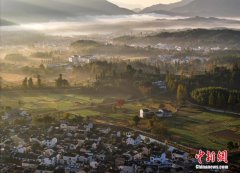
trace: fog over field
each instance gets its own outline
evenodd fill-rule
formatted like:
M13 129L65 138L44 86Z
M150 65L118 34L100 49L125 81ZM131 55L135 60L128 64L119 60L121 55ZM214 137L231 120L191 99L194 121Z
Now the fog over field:
M149 14L140 14L126 15L108 16L104 15L98 16L90 16L74 18L70 18L64 21L53 21L42 23L31 23L14 25L8 26L4 26L0 27L2 32L15 31L37 31L48 35L52 35L67 36L96 34L100 35L111 34L132 34L132 32L156 32L169 29L173 30L180 29L209 28L219 28L240 29L240 23L239 18L212 18L194 17L172 16L151 13Z

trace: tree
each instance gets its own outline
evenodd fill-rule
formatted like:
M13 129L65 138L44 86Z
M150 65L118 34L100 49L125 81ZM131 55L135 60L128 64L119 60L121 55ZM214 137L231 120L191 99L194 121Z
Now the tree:
M239 147L238 143L235 143L234 148L236 149L240 148Z
M27 88L27 82L28 80L26 76L22 82L22 86L23 88Z
M45 70L45 66L42 64L38 67L42 70Z
M227 147L229 150L233 150L235 147L233 142L231 141L227 143Z
M228 104L230 105L234 105L236 102L236 97L231 93L228 98Z
M118 99L120 100L117 100L116 105L117 107L122 108L122 107L125 103L126 102L122 99Z
M28 82L28 86L29 88L33 88L34 85L33 82L32 78L29 78Z
M139 116L135 116L133 117L133 121L137 127L137 125L138 125L141 119L140 120Z
M133 65L127 65L126 70L127 68L127 73L130 77L135 76L133 75L137 72L136 71L132 66Z
M215 106L216 105L216 101L213 93L212 92L209 96L208 103L210 106Z
M151 130L153 128L154 124L154 120L148 120L148 126Z
M187 97L187 90L186 86L180 84L179 86L178 84L177 93L177 100L179 104L184 104Z
M0 77L0 89L2 89L2 84L3 82L2 77Z
M62 82L62 87L68 87L70 85L68 81L69 80L63 79Z
M39 89L42 85L41 76L39 75L37 75L37 86Z
M62 83L63 79L62 78L62 74L59 74L59 77L56 81L56 86L58 87L62 87Z
M223 94L221 92L218 94L217 101L217 106L224 106L226 104L226 100Z

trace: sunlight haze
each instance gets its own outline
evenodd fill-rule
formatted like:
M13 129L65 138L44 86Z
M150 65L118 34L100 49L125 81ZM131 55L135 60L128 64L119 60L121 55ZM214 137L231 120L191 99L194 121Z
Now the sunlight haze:
M164 4L173 3L181 0L133 0L129 1L123 0L109 0L109 1L114 3L122 7L131 9L134 8L144 8L152 5L161 3Z

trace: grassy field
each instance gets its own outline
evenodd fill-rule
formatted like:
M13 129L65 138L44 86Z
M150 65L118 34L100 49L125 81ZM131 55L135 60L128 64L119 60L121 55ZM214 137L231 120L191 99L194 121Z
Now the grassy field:
M191 107L187 107L178 112L173 118L168 120L167 124L169 125L169 129L172 135L174 141L178 141L186 145L190 145L195 146L198 148L204 147L214 149L226 149L226 145L228 141L240 142L240 117L224 114L215 113L211 112L207 112L203 110ZM218 133L227 130L228 134L226 133Z
M103 95L96 96L92 95L84 95L77 91L64 91L66 90L56 91L52 91L23 91L1 92L0 98L2 107L6 106L10 106L13 108L23 108L33 115L36 115L53 111L60 111L73 113L84 117L87 116L107 122L118 124L122 124L133 127L132 118L139 114L139 109L146 107L156 111L160 104L169 109L174 109L169 100L163 97L158 99L149 99L138 101L128 102L121 108L112 111L112 106L111 101L103 106L104 100L108 99L113 101L122 98L128 99L128 96L120 95L118 94L109 96ZM168 139L189 146L197 148L226 149L226 145L228 141L240 142L240 117L224 114L215 113L194 107L185 107L169 118L155 120L156 124L163 122L167 128ZM139 128L143 130L147 130L147 126L148 120L141 120Z

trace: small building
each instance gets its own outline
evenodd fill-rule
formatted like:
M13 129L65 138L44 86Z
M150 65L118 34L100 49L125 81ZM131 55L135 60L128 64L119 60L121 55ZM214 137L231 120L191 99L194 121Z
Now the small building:
M150 109L144 108L145 109L140 109L140 112L139 117L142 118L152 118L153 114L154 116L154 111L153 113Z
M162 90L166 90L167 88L166 83L163 81L155 81L157 82L152 82L152 85L157 87L158 88Z
M168 110L164 109L160 109L156 112L155 113L158 118L167 117L171 117L172 116L172 112Z
M24 117L29 115L26 111L17 109L13 109L6 111L2 117L2 120L12 120L18 118Z
M85 56L78 55L74 55L68 58L68 60L69 62L75 65L79 65L88 64L97 60L96 59L93 55L83 55Z
M188 153L184 152L174 149L172 152L172 158L175 159L180 159L178 158L185 160L189 159L188 158Z

